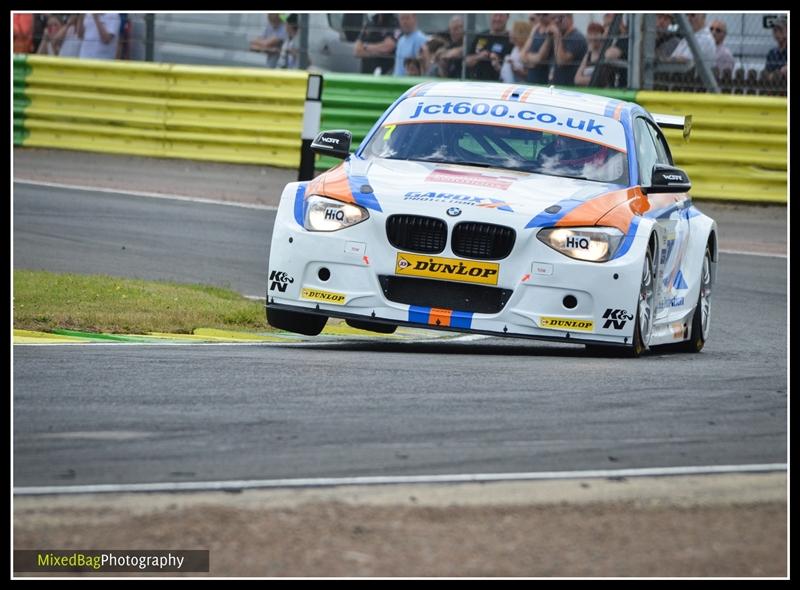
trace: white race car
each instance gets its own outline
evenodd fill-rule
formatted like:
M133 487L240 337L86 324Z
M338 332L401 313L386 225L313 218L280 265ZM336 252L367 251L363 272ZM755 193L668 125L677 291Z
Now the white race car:
M688 175L675 167L661 127L682 127L687 136L691 118L652 115L638 105L598 96L543 87L467 82L430 82L417 85L395 101L372 128L354 155L349 155L351 133L341 130L320 133L311 149L345 161L311 181L288 183L282 194L272 237L266 290L268 323L277 328L309 335L319 334L329 317L344 318L350 326L390 334L399 325L586 344L600 350L635 356L654 345L699 352L708 337L711 292L718 258L716 223L692 205Z

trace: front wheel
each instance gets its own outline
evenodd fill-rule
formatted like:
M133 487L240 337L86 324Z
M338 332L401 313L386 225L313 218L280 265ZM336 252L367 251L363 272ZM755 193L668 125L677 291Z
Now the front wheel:
M712 290L711 267L711 254L709 249L707 248L705 253L701 275L700 290L696 307L693 315L691 329L691 335L689 339L677 345L679 349L688 352L699 352L703 349L709 333L711 304L710 298Z
M604 356L624 356L638 358L647 348L650 342L653 328L653 320L655 305L655 271L654 260L655 242L651 240L646 254L640 286L634 328L632 347L614 347L598 345L587 345L587 351Z

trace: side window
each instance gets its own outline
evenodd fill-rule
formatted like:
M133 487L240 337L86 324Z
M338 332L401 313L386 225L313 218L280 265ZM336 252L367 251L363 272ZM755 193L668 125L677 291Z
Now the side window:
M648 127L653 138L658 155L658 163L669 165L673 165L671 154L667 143L661 131L655 126L648 122Z
M653 166L659 161L659 155L654 141L649 128L649 123L643 118L640 117L635 119L634 126L634 134L636 141L640 185L648 187L651 183L651 179Z

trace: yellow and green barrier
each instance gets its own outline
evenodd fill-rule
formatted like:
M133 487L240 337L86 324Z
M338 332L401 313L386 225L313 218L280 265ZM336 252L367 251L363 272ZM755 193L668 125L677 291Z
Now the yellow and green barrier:
M303 110L308 74L304 72L249 68L204 67L136 62L85 60L39 56L14 56L14 145L72 149L127 154L295 167L299 165ZM698 198L773 203L787 203L787 98L597 89L587 90L621 100L638 102L651 112L693 116L693 131L687 143L677 131L666 131L677 165L685 169L693 182L692 195ZM354 149L388 106L410 87L427 79L407 77L401 78L325 73L322 98L322 129L348 128L353 134ZM320 158L316 166L323 169L338 163L330 158Z
M308 76L306 72L249 68L222 68L136 62L92 60L38 56L14 57L15 93L15 145L83 150L99 152L298 167L303 109Z
M635 100L650 112L680 115L691 114L693 118L691 135L688 142L684 142L680 131L667 129L666 133L676 164L687 172L692 182L692 195L699 198L774 203L787 203L787 101L785 97L765 97L730 95L639 91Z

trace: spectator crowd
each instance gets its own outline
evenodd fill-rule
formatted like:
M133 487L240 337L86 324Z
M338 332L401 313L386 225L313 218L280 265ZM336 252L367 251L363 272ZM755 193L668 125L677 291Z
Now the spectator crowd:
M130 24L126 14L118 13L41 13L37 14L23 13L15 13L13 18L14 34L14 53L32 53L65 57L75 57L93 59L128 59L128 41L130 33Z
M628 87L628 30L625 15L606 13L600 22L590 22L585 31L579 30L571 13L532 13L527 19L510 22L508 13L491 13L487 30L475 32L465 47L465 24L461 15L450 16L447 30L428 33L419 30L415 13L388 14L379 12L366 20L355 38L354 55L361 63L360 72L377 75L418 76L570 86ZM127 58L130 23L125 13L58 14L50 13L27 14L14 12L14 52L100 59ZM674 14L655 14L655 49L656 71L696 74L698 57L713 70L718 79L730 80L738 62L725 42L728 32L725 20L715 19L708 23L705 13L686 13L692 40L683 35ZM299 21L297 14L268 13L263 34L249 42L249 50L265 54L265 66L272 68L300 68ZM768 52L760 75L763 82L785 81L787 74L787 18L779 15L770 25L776 46Z
M355 46L355 56L361 59L361 72L379 75L407 75L480 80L567 86L596 86L625 88L628 84L628 30L625 15L606 13L601 22L590 22L585 32L577 29L572 13L530 13L527 21L517 20L509 23L509 13L491 14L489 29L473 34L464 54L465 23L460 15L452 15L447 31L425 34L418 29L415 14L398 14L375 14L364 24ZM737 64L732 52L725 44L727 26L723 20L716 19L707 24L706 14L689 12L686 16L699 57L717 75L731 75ZM655 49L656 65L696 74L695 54L689 41L681 32L675 14L656 14ZM775 78L787 75L787 20L779 16L772 25L776 46L766 57L763 76Z

